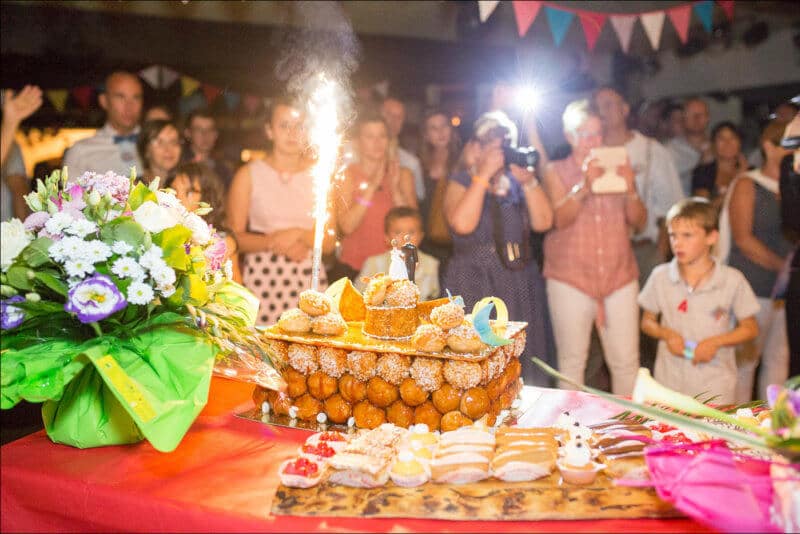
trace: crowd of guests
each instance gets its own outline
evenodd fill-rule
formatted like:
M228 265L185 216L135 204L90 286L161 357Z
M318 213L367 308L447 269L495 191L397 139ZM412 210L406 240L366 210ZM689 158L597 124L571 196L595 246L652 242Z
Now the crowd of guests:
M365 277L388 270L390 247L410 241L420 248L417 280L424 300L450 293L462 295L468 307L489 294L504 299L513 319L528 322L528 341L522 367L526 384L547 385L546 377L529 360L535 355L559 368L573 382L583 384L593 328L598 332L614 393L630 395L641 358L640 331L658 340L655 377L671 387L693 395L706 392L725 404L765 397L765 387L797 373L799 347L793 344L790 358L788 321L797 320L796 302L785 296L797 291L797 230L788 220L800 210L780 209L793 197L779 192L779 178L798 175L796 106L763 127L756 166L742 152L742 137L735 123L721 122L709 131L709 109L700 97L662 110L659 131L670 139L663 143L632 127L635 121L624 95L613 87L600 87L587 99L569 103L563 114L563 132L570 149L567 157L551 162L530 116L518 116L507 106L507 88L497 85L487 112L480 116L463 144L448 115L436 109L423 114L417 154L401 145L406 110L402 101L392 96L362 109L349 134L346 167L331 196L328 227L322 249L327 258L321 284L346 274L361 288ZM168 109L155 107L144 113L141 81L133 74L118 71L109 76L98 102L108 115L104 127L67 150L62 161L73 177L88 171L128 173L133 165L147 182L158 177L191 209L203 201L214 207L209 220L226 238L230 258L236 261L235 276L261 300L258 323L273 324L310 283L314 225L311 168L303 111L293 99L274 99L263 124L268 146L265 157L237 165L214 156L218 135L214 116L203 110L194 111L179 126ZM28 187L17 149L10 140L19 124L41 104L41 91L30 87L6 97L3 107L3 218L25 215L21 195ZM507 149L524 143L538 149L539 163L522 167L506 161ZM622 147L626 157L610 169L600 155L603 147ZM604 193L601 184L611 176L623 183L622 192Z

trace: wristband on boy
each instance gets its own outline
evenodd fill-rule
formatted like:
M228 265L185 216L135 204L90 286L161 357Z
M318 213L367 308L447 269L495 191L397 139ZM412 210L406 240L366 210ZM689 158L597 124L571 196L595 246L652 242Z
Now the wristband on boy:
M690 361L694 359L694 353L697 346L697 342L687 340L684 344L684 358Z
M372 202L363 198L359 196L355 196L355 202L365 207L370 207L372 204Z

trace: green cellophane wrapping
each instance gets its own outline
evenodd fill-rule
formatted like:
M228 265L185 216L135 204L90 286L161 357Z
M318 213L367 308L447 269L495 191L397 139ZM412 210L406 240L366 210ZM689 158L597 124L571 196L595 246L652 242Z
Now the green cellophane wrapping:
M46 338L37 342L25 334L3 336L1 401L3 410L12 407L22 399L32 402L43 402L42 414L46 431L53 441L81 448L134 443L146 438L159 452L173 451L206 403L217 348L205 335L187 325L182 317L171 312L160 314L134 329L126 339L105 335L84 341L65 338Z

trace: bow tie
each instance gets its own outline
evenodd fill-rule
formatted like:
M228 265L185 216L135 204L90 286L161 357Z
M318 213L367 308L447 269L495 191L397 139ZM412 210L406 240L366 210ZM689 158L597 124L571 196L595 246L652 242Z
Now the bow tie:
M119 144L125 142L136 143L138 139L138 134L134 133L127 135L114 135L113 140L114 144Z

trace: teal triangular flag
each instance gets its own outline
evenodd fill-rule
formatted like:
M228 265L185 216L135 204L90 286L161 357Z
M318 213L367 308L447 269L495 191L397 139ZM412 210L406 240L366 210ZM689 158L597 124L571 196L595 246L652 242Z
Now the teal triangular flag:
M229 110L233 110L237 108L241 99L241 97L239 93L228 91L227 90L223 93L223 97L227 107Z
M712 30L713 0L704 0L694 4L694 10L706 31L710 33Z
M545 6L545 11L553 36L556 45L559 46L563 40L569 27L571 22L574 17L574 13Z

